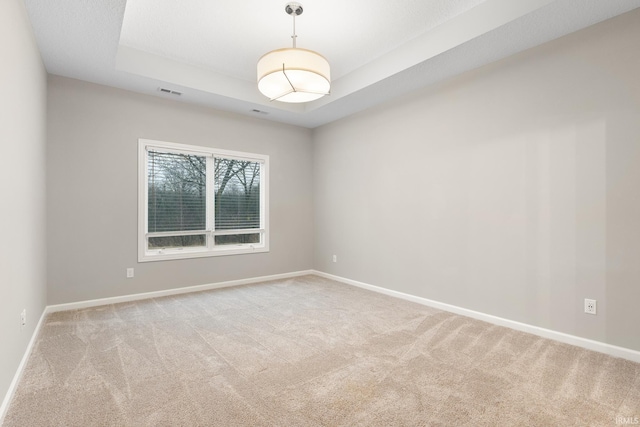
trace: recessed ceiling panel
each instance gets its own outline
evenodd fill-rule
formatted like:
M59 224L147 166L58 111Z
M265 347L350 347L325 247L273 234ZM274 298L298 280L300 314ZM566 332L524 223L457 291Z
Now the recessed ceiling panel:
M186 1L164 0L128 0L120 36L121 45L189 64L199 66L221 74L250 81L256 78L256 62L265 52L291 46L292 18L283 11L287 1L246 0L241 2L225 0L194 0ZM318 51L332 63L332 78L337 79L481 3L486 0L350 0L301 0L305 12L295 20L299 47Z

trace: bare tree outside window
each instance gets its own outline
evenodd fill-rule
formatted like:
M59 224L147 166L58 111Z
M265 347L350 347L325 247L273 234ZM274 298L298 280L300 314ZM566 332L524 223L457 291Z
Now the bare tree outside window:
M260 228L260 163L255 162L221 158L215 158L215 230L235 230ZM260 233L220 235L215 238L215 244L229 244L258 243L260 239Z
M148 156L148 232L169 232L206 230L206 157L193 155L155 152L151 151ZM149 237L149 248L202 246L206 244L204 234L191 235Z
M206 246L206 220L207 214L206 199L207 189L206 174L207 160L206 156L149 151L148 159L148 233L186 231L184 232L202 231L202 234L192 234L148 237L149 248ZM246 230L260 227L260 163L256 162L223 158L214 158L214 202L215 230ZM255 243L260 243L260 233L245 233L219 235L215 236L215 245L221 245Z

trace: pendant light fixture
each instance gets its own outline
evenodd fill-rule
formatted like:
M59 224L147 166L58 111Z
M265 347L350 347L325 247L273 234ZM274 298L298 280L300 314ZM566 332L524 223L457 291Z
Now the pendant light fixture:
M272 101L278 101L292 103L301 103L313 101L329 94L330 86L330 67L328 61L321 55L314 51L296 47L295 17L301 15L303 11L302 5L298 3L288 3L285 8L286 13L293 17L293 47L274 50L262 56L258 61L257 70L258 90Z

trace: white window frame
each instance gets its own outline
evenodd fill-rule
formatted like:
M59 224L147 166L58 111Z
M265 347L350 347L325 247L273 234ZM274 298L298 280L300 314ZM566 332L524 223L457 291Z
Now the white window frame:
M269 172L269 156L265 155L168 142L144 139L138 139L138 261L142 262L233 255L269 252L269 186L268 182ZM164 152L174 152L182 154L191 154L207 156L207 190L206 201L207 207L206 230L200 231L162 232L148 233L148 163L147 154L149 148L156 148ZM260 228L254 229L222 230L218 231L214 230L215 223L212 192L214 188L213 163L216 157L253 161L261 163L260 172ZM206 245L202 247L186 248L176 248L148 249L148 237L155 237L191 234L206 234ZM261 233L260 243L228 245L215 245L215 235L247 234L250 233Z

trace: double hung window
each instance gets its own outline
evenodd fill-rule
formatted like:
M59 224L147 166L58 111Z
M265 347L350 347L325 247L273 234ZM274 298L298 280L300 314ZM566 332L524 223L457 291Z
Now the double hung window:
M141 139L139 145L139 261L147 261L251 253L268 251L268 156Z

